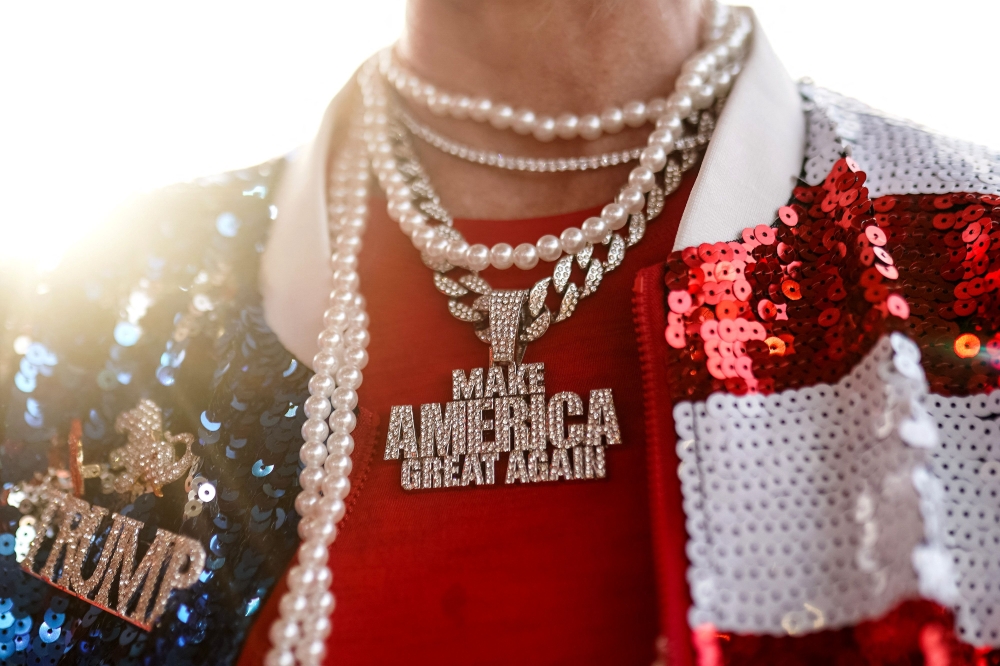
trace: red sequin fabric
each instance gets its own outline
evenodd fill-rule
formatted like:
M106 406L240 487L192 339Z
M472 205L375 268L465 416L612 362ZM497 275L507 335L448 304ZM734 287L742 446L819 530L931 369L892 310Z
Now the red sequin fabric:
M976 396L996 391L1000 374L1000 195L966 193L897 195L870 199L864 172L850 157L841 157L821 185L796 187L789 204L779 209L775 223L745 229L740 240L707 244L672 252L666 262L666 374L675 402L705 400L715 392L766 394L838 381L869 353L880 338L893 330L902 332L918 344L930 392L942 396ZM915 600L904 603L885 616L847 628L790 636L761 636L724 632L709 625L698 627L692 638L702 661L721 664L1000 664L1000 651L972 647L958 638L953 614L930 601Z
M932 393L963 396L996 388L1000 364L1000 310L997 292L1000 278L1000 196L967 194L886 196L869 200L864 174L850 158L842 158L819 187L796 187L792 203L779 209L777 223L745 229L740 241L705 244L671 253L667 261L667 342L674 350L666 369L679 399L703 399L715 391L766 393L838 380L888 330L903 330L920 345Z

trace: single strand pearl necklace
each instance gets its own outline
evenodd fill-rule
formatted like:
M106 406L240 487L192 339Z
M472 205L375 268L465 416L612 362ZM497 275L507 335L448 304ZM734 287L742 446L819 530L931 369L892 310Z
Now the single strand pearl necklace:
M407 100L425 107L436 115L487 123L500 130L510 129L521 135L532 135L538 140L547 142L557 138L594 140L605 134L615 134L627 127L637 128L649 123L655 123L681 95L686 94L697 100L706 85L716 88L729 86L729 76L724 70L709 73L687 72L676 82L674 94L667 98L654 98L646 102L633 100L620 107L611 105L599 114L592 113L580 116L568 112L551 115L539 114L528 108L515 109L510 104L495 102L485 97L475 97L444 91L418 77L403 66L390 50L381 57L380 70L387 81Z
M511 129L521 135L533 135L537 140L549 142L556 138L594 140L605 134L616 134L627 126L636 128L655 121L666 109L667 99L655 98L647 102L629 101L623 108L609 107L600 114L586 114L581 117L572 113L562 113L555 116L538 114L527 108L515 109L508 104L495 102L485 97L473 97L442 91L406 70L393 58L389 58L383 68L384 77L407 100L424 106L437 116L449 115L453 118L462 120L467 119L482 123L488 123L498 130Z

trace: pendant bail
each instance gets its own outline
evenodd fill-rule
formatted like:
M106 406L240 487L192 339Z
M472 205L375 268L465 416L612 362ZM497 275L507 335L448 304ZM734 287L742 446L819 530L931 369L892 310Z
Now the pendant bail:
M518 343L523 317L523 310L528 294L528 290L495 290L489 293L489 327L491 346L491 364L509 364L519 362L524 353L524 345Z

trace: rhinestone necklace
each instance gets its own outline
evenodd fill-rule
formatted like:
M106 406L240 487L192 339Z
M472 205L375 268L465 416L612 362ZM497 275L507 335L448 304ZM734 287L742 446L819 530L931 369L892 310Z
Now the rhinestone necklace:
M589 156L546 158L515 156L474 148L446 138L418 121L400 108L396 113L399 120L411 134L440 151L463 160L482 165L511 170L526 172L561 172L590 170L618 165L639 159L644 147L639 147Z
M364 106L352 121L345 144L331 166L328 204L333 288L313 363L299 455L303 463L295 505L300 517L297 562L287 573L288 590L279 601L279 617L268 630L272 646L264 659L265 666L319 666L324 659L334 603L327 553L346 510L344 499L349 494L357 393L368 358L369 320L359 288L357 258L367 217L371 169L390 197L388 209L393 220L410 222L411 234L424 250L437 235L423 220L401 188L407 187L403 169L411 170L410 181L422 174L418 164L398 165L394 156L398 145L391 142L387 98L363 89ZM385 459L403 457L402 486L407 489L493 484L493 466L503 451L509 455L506 484L604 477L606 448L621 443L610 389L591 390L586 426L566 426L564 416L584 414L581 398L572 392L557 393L545 404L544 365L519 363L525 337L535 335L547 310L535 294L545 289L509 291L492 290L473 272L458 286L480 290L480 306L451 306L475 320L478 335L491 344L490 368L453 372L454 402L448 403L445 418L468 415L470 427L450 448L446 433L423 438L418 452L411 405L391 408ZM678 163L663 157L663 186L657 184L653 168L633 172L619 199L620 214L610 215L618 226L606 225L602 235L591 225L596 241L607 239L611 263L619 262L625 240L613 232L629 223L629 238L639 239L648 215L660 213L664 193L684 170L685 152ZM751 23L745 11L719 7L708 48L697 53L684 69L694 71L707 68L706 63L741 61ZM684 121L694 110L690 97L680 99L657 123L659 132L681 131ZM570 315L578 297L566 297L571 256L550 280L565 285L559 313ZM593 261L593 244L575 250L577 262L601 277L605 263ZM483 441L483 410L495 410L497 441ZM437 420L445 433L439 402L421 406L421 419ZM373 58L361 72L370 79L377 62ZM527 310L538 311L529 324L524 316ZM706 116L698 117L699 133ZM546 446L552 444L550 463Z
M655 183L646 196L642 210L629 214L627 224L613 230L606 230L603 238L595 242L588 242L577 253L564 255L554 264L552 276L536 282L529 292L528 307L531 321L521 333L520 343L529 343L539 338L551 324L567 319L574 313L578 302L596 292L604 275L621 265L627 249L642 240L647 225L661 213L666 197L673 193L680 184L682 174L696 163L714 128L715 113L705 110L694 115L688 124L696 128L695 133L677 142L684 147L666 161L661 182ZM491 344L488 317L490 286L477 272L468 272L457 279L447 276L455 267L442 257L433 257L426 248L421 256L425 264L434 271L434 282L437 289L449 298L448 307L454 318L473 324L477 334L486 344ZM440 200L432 189L403 129L390 125L390 135L394 148L394 158L401 173L414 176L406 183L417 195L413 198L418 208L429 210L440 207ZM459 232L443 222L437 229L437 233L452 241L462 241ZM578 285L571 280L574 262L584 274L583 283ZM546 302L551 289L559 300L558 306L550 310ZM606 249L600 253L594 252L599 246Z

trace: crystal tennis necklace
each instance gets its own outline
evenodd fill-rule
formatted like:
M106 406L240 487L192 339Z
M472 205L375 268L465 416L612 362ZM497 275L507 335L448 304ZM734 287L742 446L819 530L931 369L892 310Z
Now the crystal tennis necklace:
M479 149L448 139L418 121L400 108L396 114L399 120L409 133L436 149L463 160L476 164L515 171L543 173L590 170L614 166L639 159L643 148L641 147L593 155L552 158L514 156L502 153Z

